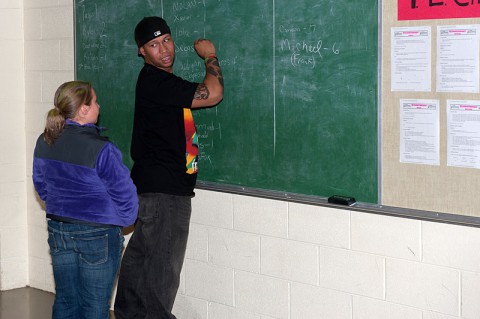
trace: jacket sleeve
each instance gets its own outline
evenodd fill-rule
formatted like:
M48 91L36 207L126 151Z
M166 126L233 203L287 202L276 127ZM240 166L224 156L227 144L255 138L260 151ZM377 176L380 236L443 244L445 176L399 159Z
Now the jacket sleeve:
M118 149L113 143L107 142L98 156L96 168L98 175L104 184L108 193L116 208L119 220L121 220L123 226L128 226L134 223L138 214L138 199L135 185L130 177L130 173L127 167L123 164L121 152Z
M40 198L45 202L47 198L47 190L45 182L45 177L43 167L44 161L34 156L33 163L33 168L32 177L34 186Z

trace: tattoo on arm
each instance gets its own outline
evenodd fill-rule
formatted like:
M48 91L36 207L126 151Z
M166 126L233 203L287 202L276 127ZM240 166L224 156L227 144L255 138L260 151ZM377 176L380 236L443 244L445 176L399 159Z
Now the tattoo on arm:
M223 89L224 85L223 76L220 67L220 66L217 59L212 59L208 61L207 66L206 72L211 75L212 75L217 78ZM208 99L210 93L207 86L205 84L201 83L197 86L197 88L194 95L194 99L199 100L203 100Z
M208 99L209 95L209 91L206 85L202 83L200 83L197 87L197 88L194 95L194 99L198 100L207 99Z
M208 61L207 65L207 69L206 72L216 77L223 88L224 86L223 76L222 74L218 60L216 58Z

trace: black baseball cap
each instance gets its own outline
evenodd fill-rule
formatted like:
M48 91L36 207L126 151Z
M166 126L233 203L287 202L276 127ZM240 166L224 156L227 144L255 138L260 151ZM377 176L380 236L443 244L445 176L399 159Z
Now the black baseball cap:
M136 43L139 48L145 44L153 39L158 37L164 34L171 33L170 29L166 22L163 18L154 16L150 17L145 17L139 22L135 28L135 35L134 33Z

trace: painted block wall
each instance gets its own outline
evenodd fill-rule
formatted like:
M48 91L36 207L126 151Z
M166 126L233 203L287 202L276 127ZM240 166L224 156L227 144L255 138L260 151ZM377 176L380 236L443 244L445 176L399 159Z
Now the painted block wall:
M27 230L26 189L25 146L25 78L24 74L23 5L21 0L1 0L0 5L0 110L1 114L0 137L0 271L0 289L4 290L26 285L28 281L28 237ZM13 273L17 275L9 275Z
M26 191L28 215L28 241L29 245L28 256L28 266L29 285L50 291L54 291L54 284L51 264L47 242L46 220L43 204L38 198L32 183L32 159L34 146L38 136L43 130L47 113L53 106L53 96L59 84L74 79L73 9L73 0L24 0L24 22L25 87L25 106L26 110L25 121L26 147Z
M190 238L178 296L174 311L180 319L225 319L322 318L377 319L425 319L480 318L480 253L477 247L480 241L480 232L478 228L451 225L340 210L230 194L198 190L194 199ZM0 96L0 106L4 112L18 104L15 114L5 125L5 134L11 134L11 139L0 137L0 145L9 152L0 154L1 189L0 240L1 290L27 285L50 291L54 289L47 243L44 212L31 183L31 161L34 142L42 130L46 112L51 108L53 92L62 82L73 79L73 0L5 0L0 5L0 24L8 18L23 31L11 39L12 35L0 29L0 81L8 94ZM22 249L17 250L18 242L23 242ZM17 45L16 52L8 52ZM17 85L10 84L17 77ZM7 76L18 71L19 75Z
M368 319L377 318L420 319L479 318L480 274L480 254L477 248L480 237L479 228L459 226L349 211L236 195L197 190L192 218L191 231L180 291L175 307L180 318L289 318L339 318Z

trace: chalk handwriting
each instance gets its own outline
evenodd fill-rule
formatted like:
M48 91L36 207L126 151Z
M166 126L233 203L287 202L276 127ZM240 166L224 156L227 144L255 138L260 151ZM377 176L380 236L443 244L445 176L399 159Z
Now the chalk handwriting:
M203 67L204 62L202 60L198 59L196 59L192 61L189 59L184 60L186 61L179 62L179 68L182 72L186 72L195 71L202 67Z
M201 82L205 75L204 61L198 58L192 60L188 58L184 60L179 60L176 68L184 79L195 82ZM219 59L219 63L222 67L232 68L234 72L238 67L238 56L231 57L233 58L228 57L224 59Z
M103 70L104 68L104 66L103 65L93 64L86 64L80 63L78 66L78 70L84 70L98 72Z
M83 21L90 20L94 19L92 20L98 19L98 15L97 4L94 4L94 9L93 11L87 12L85 5L81 6L82 11L82 15L81 17Z
M187 37L185 38L187 38L191 36L191 32L182 27L183 28L176 28L175 31L175 38Z
M200 124L196 126L197 130L197 134L199 134L204 135L201 137L208 137L208 133L211 132L218 131L220 135L220 139L221 137L221 124L219 123L215 125L212 121L210 124Z
M335 42L331 47L325 47L322 40L318 40L310 42L306 40L294 40L284 39L280 41L279 50L282 52L290 52L290 62L293 67L305 66L313 68L317 65L316 58L323 59L323 54L328 52L337 55L341 53Z
M207 154L204 152L200 152L200 154L198 156L199 162L207 161L212 165L213 165L211 157L212 156ZM201 148L203 148L207 145L201 144L198 146Z
M212 159L210 153L214 148L214 141L217 136L220 140L222 138L221 129L221 123L216 123L212 122L208 123L197 124L196 126L198 139L199 143L199 153L198 157L200 162L206 161L211 165L213 165ZM216 132L212 135L210 134Z
M293 53L298 52L311 53L318 56L322 59L322 53L323 41L319 40L316 42L312 42L308 43L306 40L300 41L291 41L288 39L280 41L280 51L289 51ZM333 52L338 55L338 49L337 52Z
M175 44L175 50L178 54L180 52L195 53L194 44L190 45L178 44L180 45Z
M280 33L294 33L301 32L301 28L299 27L285 26L281 25L279 28Z
M97 25L83 25L82 30L83 36L86 38L99 36L97 37L106 37L106 26L104 22Z
M105 53L101 55L97 55L91 52L85 52L83 56L83 61L91 63L92 62L98 63L102 63L106 62L107 58L106 54Z
M181 16L177 15L174 15L173 20L174 23L181 22L185 22L190 21L192 20L192 16L190 15L184 15L186 16L179 15Z
M279 25L279 32L282 33L298 33L303 32L310 33L314 33L316 29L316 25L315 24L311 24L306 27L292 26Z
M197 7L201 6L205 6L203 2L202 1L198 1L192 0L191 1L179 2L174 2L172 6L173 12L177 12L184 11L197 8Z
M101 18L101 14L98 10L97 3L90 6L83 5L79 7L80 17L84 22L80 31L84 41L80 42L84 53L79 57L78 66L78 70L83 70L95 72L103 71L108 59L107 54L108 50L108 37L106 29L107 25Z
M315 58L312 56L308 57L303 57L298 53L293 53L291 56L291 63L294 67L303 66L301 65L307 66L311 66L309 67L314 68L316 64Z

